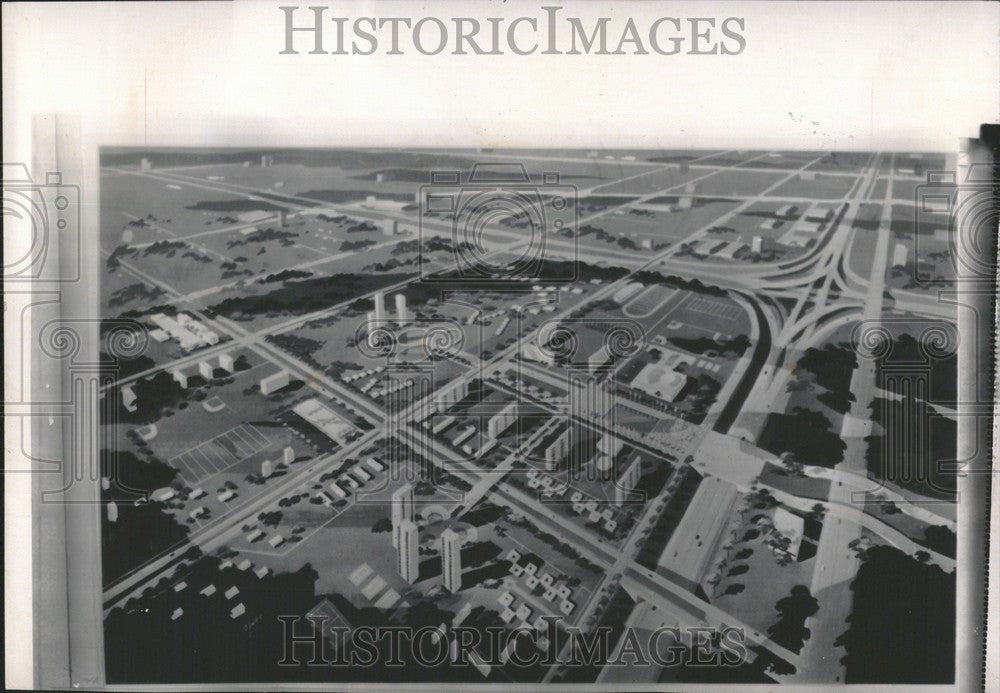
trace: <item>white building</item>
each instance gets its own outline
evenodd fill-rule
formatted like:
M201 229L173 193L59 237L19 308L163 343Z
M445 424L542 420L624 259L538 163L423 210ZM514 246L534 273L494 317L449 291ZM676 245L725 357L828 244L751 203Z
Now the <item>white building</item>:
M113 523L117 521L118 517L118 509L116 503L113 501L108 501L106 508L107 516L107 520Z
M442 577L444 586L450 593L456 593L461 590L462 583L461 548L462 542L460 534L449 528L442 531L441 538Z
M199 373L204 380L209 381L213 379L214 375L214 369L212 365L207 361L201 361L198 363Z
M409 316L406 303L406 296L401 293L395 295L394 301L395 299L396 321L400 326L408 324L409 320Z
M644 366L642 370L630 381L630 387L640 390L653 397L669 402L673 402L683 389L687 382L687 376L657 363L651 363Z
M461 377L454 385L444 388L440 393L435 396L434 403L435 412L443 412L467 397L469 393L469 381Z
M235 369L234 359L232 357L229 353L224 353L219 356L219 367L229 373L233 373Z
M491 438L496 438L513 424L517 417L517 408L515 402L510 402L498 413L489 419L487 425L487 435Z
M346 421L333 410L317 398L313 397L296 404L291 410L331 439L341 444L344 442L344 438L353 430L353 426Z
M382 324L385 318L384 292L376 292L373 297L374 305L374 319L377 324Z
M294 459L294 452L292 446L286 446L283 451L283 463L287 465L292 463Z
M282 370L260 380L260 389L262 394L269 395L287 386L290 382L290 376L288 371Z
M261 465L261 475L266 478L266 477L270 477L273 472L273 468L271 460L264 460Z
M791 512L780 506L775 511L773 522L774 531L789 539L789 546L786 553L793 557L797 557L804 534L804 518Z
M555 441L546 448L545 453L545 466L547 470L554 470L558 464L567 456L569 450L570 434L570 430L568 427L564 432L557 437Z
M121 401L126 410L130 412L135 412L137 409L137 397L131 385L126 385L121 388Z
M359 464L351 468L350 472L360 481L363 483L370 481L373 477Z
M616 435L609 434L602 436L598 444L598 449L600 453L607 456L612 459L618 455L624 447L624 443Z
M419 576L419 534L417 526L412 520L404 520L399 526L398 533L397 556L397 569L401 577L407 582L411 584L415 583Z
M686 183L684 191L685 195L679 198L677 207L680 209L690 209L692 206L692 200L691 195L695 194L696 188L695 183Z
M631 462L624 473L615 485L615 503L620 506L623 505L628 496L638 484L641 477L641 457L636 455Z
M174 377L174 382L176 383L186 390L187 388L187 377L184 373L180 368L175 368L171 373Z
M822 222L812 221L800 221L795 225L794 230L797 234L801 234L818 235L820 232Z
M402 524L407 521L412 521L414 517L414 489L412 484L406 483L393 492L391 499L391 518L393 535L392 540L393 546L398 547L399 543L399 535Z
M908 256L908 249L903 243L897 243L894 247L892 259L892 267L906 267Z
M172 500L176 495L176 491L172 488L168 487L164 487L153 492L151 496L153 501L162 502L166 502Z
M217 333L205 327L184 313L179 313L175 318L159 313L150 316L150 320L161 330L177 341L181 349L186 352L203 346L216 344L219 340Z
M833 209L822 205L816 204L809 208L805 214L805 218L807 221L816 222L821 224L829 220L833 215Z
M732 241L727 243L713 254L717 257L725 259L732 259L747 246L743 243L738 241Z

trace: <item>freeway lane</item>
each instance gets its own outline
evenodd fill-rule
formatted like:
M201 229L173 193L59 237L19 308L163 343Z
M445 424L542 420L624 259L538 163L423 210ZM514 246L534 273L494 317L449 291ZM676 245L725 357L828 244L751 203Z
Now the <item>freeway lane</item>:
M729 431L744 408L744 404L760 375L762 368L770 356L772 343L770 330L766 319L756 297L751 294L740 293L741 297L753 307L753 314L758 332L757 339L749 363L733 393L718 417L713 427L714 431L725 434Z
M848 548L850 543L860 538L862 533L861 525L844 517L838 517L824 524L817 549L816 560L810 591L819 601L819 613L806 621L813 634L803 647L803 658L810 664L811 670L805 673L808 680L841 680L844 673L842 658L847 652L839 638L846 628L845 623L851 612L853 600L850 590L844 588L856 576L860 561L856 553ZM855 396L849 415L845 416L841 436L847 443L843 461L837 467L847 472L866 475L864 431L855 431L853 421L869 421L868 409L874 395L875 381L874 360L859 359L851 378L850 390ZM875 321L881 319L889 243L891 236L891 205L884 204L877 234L877 243L870 273L862 320ZM830 488L829 502L834 504L849 505L854 501L851 487L835 483ZM885 199L891 199L893 186L894 157L891 157Z

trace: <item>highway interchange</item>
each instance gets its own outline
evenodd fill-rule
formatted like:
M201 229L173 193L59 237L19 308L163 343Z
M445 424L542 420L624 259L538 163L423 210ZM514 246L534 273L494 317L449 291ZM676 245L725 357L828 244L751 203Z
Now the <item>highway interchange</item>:
M810 203L808 198L774 196L774 191L823 158L817 154L756 195L730 196L737 206L661 252L641 254L579 247L560 238L550 238L545 253L597 263L620 264L628 273L590 294L572 310L607 299L647 269L725 289L747 311L752 323L751 345L687 450L696 465L700 447L708 438L746 438L749 446L767 413L784 411L792 369L788 367L792 352L823 344L834 334L859 321L878 321L887 309L884 302L894 178L891 154L872 154L844 198L822 200L835 209L835 220L820 243L795 260L745 264L736 272L725 262L695 259L678 254L684 244L708 237L708 231L762 201ZM454 466L453 451L433 441L424 456L463 478L484 498L532 517L539 527L568 543L604 570L601 586L617 578L634 595L709 625L743 627L750 641L795 666L797 674L777 677L780 681L823 681L843 674L835 642L850 611L849 590L833 590L834 597L821 597L820 617L809 623L813 635L800 653L790 651L759 631L635 561L638 538L655 519L656 498L650 501L621 549L605 544L557 514L546 511L537 498L508 483L504 474ZM237 536L243 523L308 478L324 473L384 435L386 415L378 404L273 344L267 338L333 313L357 298L255 330L206 310L215 295L236 285L235 281L187 293L121 259L121 270L166 292L165 300L188 312L226 338L227 342L123 378L109 387L118 387L161 370L188 365L239 345L285 369L323 395L356 411L375 427L349 445L298 468L237 507L191 532L187 543L209 554ZM910 553L917 548L896 531L852 506L854 495L867 486L864 439L871 426L856 431L845 423L846 453L833 472L812 471L838 475L825 505L830 516L821 535L811 591L814 595L854 577L859 559L846 546L867 528ZM171 572L188 548L182 545L161 554L105 586L104 612L123 604ZM109 166L104 175L133 175L256 199L267 190L201 178L190 168L142 170ZM860 230L854 222L863 204L883 203L876 235L877 243L867 276L853 267L850 252ZM479 380L505 370L532 335L528 333L486 360L467 353L460 379ZM856 394L849 418L865 422L877 386L873 364L861 358L849 388ZM895 306L920 316L954 320L954 309L925 294L894 292ZM598 222L623 209L682 191L683 183L633 197L577 220L579 225ZM514 252L527 242L505 226L490 227L491 253ZM623 182L669 168L638 161L620 161ZM694 160L689 165L701 180L733 168ZM313 201L281 193L292 217L314 207ZM903 510L925 518L928 512L913 493L898 497ZM875 180L885 163L889 163L885 196L875 197ZM588 163L583 156L541 156L545 163ZM198 248L199 237L231 230L227 227L177 237ZM428 442L405 426L399 432L417 449ZM296 270L337 261L335 254L293 266ZM407 218L404 212L369 212L372 219ZM447 237L450 225L430 220L425 226ZM781 499L793 508L807 502L784 493ZM931 552L941 567L953 568L954 561ZM746 492L750 485L738 474L729 480ZM427 408L427 402L416 402L401 417ZM716 460L709 471L725 478L726 472ZM357 206L340 210L334 204L330 210L359 215ZM614 182L579 191L582 196ZM739 170L754 171L751 158ZM503 154L483 154L485 158L503 159ZM581 421L599 430L600 423ZM569 308L552 317L568 316Z

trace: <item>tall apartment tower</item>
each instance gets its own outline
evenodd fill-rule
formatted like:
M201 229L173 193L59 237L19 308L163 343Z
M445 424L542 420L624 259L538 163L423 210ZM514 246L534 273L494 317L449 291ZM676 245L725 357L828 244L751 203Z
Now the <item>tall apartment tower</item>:
M517 418L517 402L511 402L504 406L502 410L488 420L487 425L487 435L491 438L495 438L513 424Z
M441 552L443 585L450 593L456 593L461 590L462 581L461 550L461 535L450 528L441 533Z
M375 318L377 324L381 324L385 319L385 311L384 292L376 292L373 297Z
M395 295L396 322L401 326L405 325L409 322L409 318L406 303L406 296L401 293Z
M642 474L641 469L641 458L637 455L631 462L622 476L617 481L615 487L615 501L616 505L620 506L624 504L641 479Z
M416 524L411 520L405 520L399 525L398 534L397 557L397 569L401 577L411 585L417 581L419 573L419 533Z
M414 516L414 490L412 484L407 483L394 491L391 497L391 511L392 531L393 535L392 540L393 546L398 548L399 544L399 533L402 523L406 521L412 521Z

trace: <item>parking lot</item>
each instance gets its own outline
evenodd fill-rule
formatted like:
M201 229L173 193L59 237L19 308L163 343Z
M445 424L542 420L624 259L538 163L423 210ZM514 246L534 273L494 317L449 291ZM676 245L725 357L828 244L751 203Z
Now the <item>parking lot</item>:
M194 485L222 471L264 449L269 445L269 441L257 428L249 424L242 424L220 435L170 459L169 463L178 469L181 476L188 485Z

